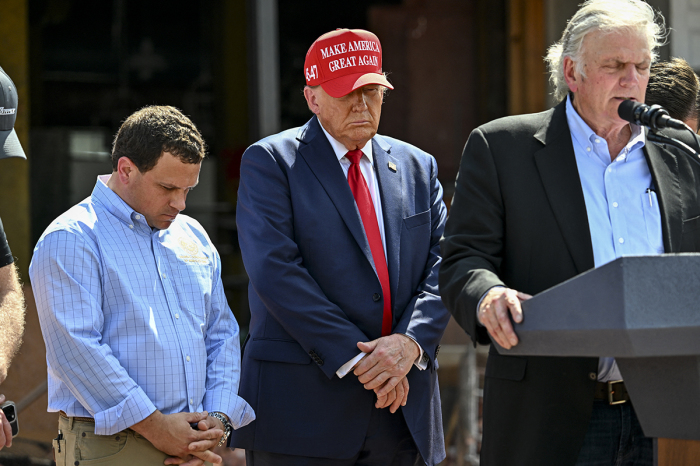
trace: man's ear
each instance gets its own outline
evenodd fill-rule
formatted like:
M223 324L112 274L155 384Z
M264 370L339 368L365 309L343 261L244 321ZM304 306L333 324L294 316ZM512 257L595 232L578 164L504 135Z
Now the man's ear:
M128 185L130 180L132 180L134 175L138 172L136 165L127 157L123 156L118 160L116 172L118 178L123 185Z
M582 77L577 74L576 69L576 64L569 56L564 57L564 61L563 65L564 71L564 78L571 92L576 92L580 84Z
M316 94L312 88L307 85L304 89L304 95L307 102L309 108L311 112L317 115L320 113L320 108L318 104Z

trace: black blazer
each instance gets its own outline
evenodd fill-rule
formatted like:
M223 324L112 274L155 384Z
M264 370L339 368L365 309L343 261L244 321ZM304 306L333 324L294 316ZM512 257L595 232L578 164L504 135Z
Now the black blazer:
M439 280L442 298L450 312L476 343L490 344L488 333L476 323L476 306L485 292L494 285L504 285L533 295L594 267L594 259L584 198L563 103L543 113L502 118L475 129L470 136L464 150L451 209L441 244L443 259ZM586 433L592 408L594 387L597 379L597 358L566 358L501 356L491 347L486 370L483 417L482 465L574 465ZM700 252L700 205L698 194L700 167L675 148L657 146L647 141L644 151L653 179L660 205L665 252ZM669 130L663 132L698 149L698 140L687 132Z

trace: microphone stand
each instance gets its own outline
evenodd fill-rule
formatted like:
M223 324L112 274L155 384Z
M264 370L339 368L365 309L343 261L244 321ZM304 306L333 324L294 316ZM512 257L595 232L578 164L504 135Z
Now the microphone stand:
M665 144L673 146L679 149L695 162L700 165L700 154L686 144L676 139L665 136L659 133L657 129L649 128L647 135L647 139L652 142L659 144Z

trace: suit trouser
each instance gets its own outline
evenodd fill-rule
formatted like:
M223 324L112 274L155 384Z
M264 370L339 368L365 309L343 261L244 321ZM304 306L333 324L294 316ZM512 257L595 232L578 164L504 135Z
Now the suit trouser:
M170 456L155 448L146 438L131 429L127 429L112 435L95 435L95 422L61 415L58 422L59 434L58 438L53 440L54 451L56 466L71 466L112 465L141 466L163 465L163 462Z
M391 414L388 408L378 409L374 407L364 442L359 452L353 457L346 459L338 459L296 456L259 451L246 451L247 466L416 466L425 464L418 450L400 409L395 413Z

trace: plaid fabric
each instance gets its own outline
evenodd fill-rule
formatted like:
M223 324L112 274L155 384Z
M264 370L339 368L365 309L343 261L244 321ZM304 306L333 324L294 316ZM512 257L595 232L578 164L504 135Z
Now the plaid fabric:
M29 270L47 351L49 411L63 411L70 416L95 418L95 434L110 435L139 422L157 409L166 414L188 411L220 411L228 414L235 428L248 424L255 416L249 405L237 396L240 371L239 329L225 298L221 280L220 257L200 224L181 214L167 230L152 230L145 220L99 179L91 196L59 217L44 233L36 246Z

